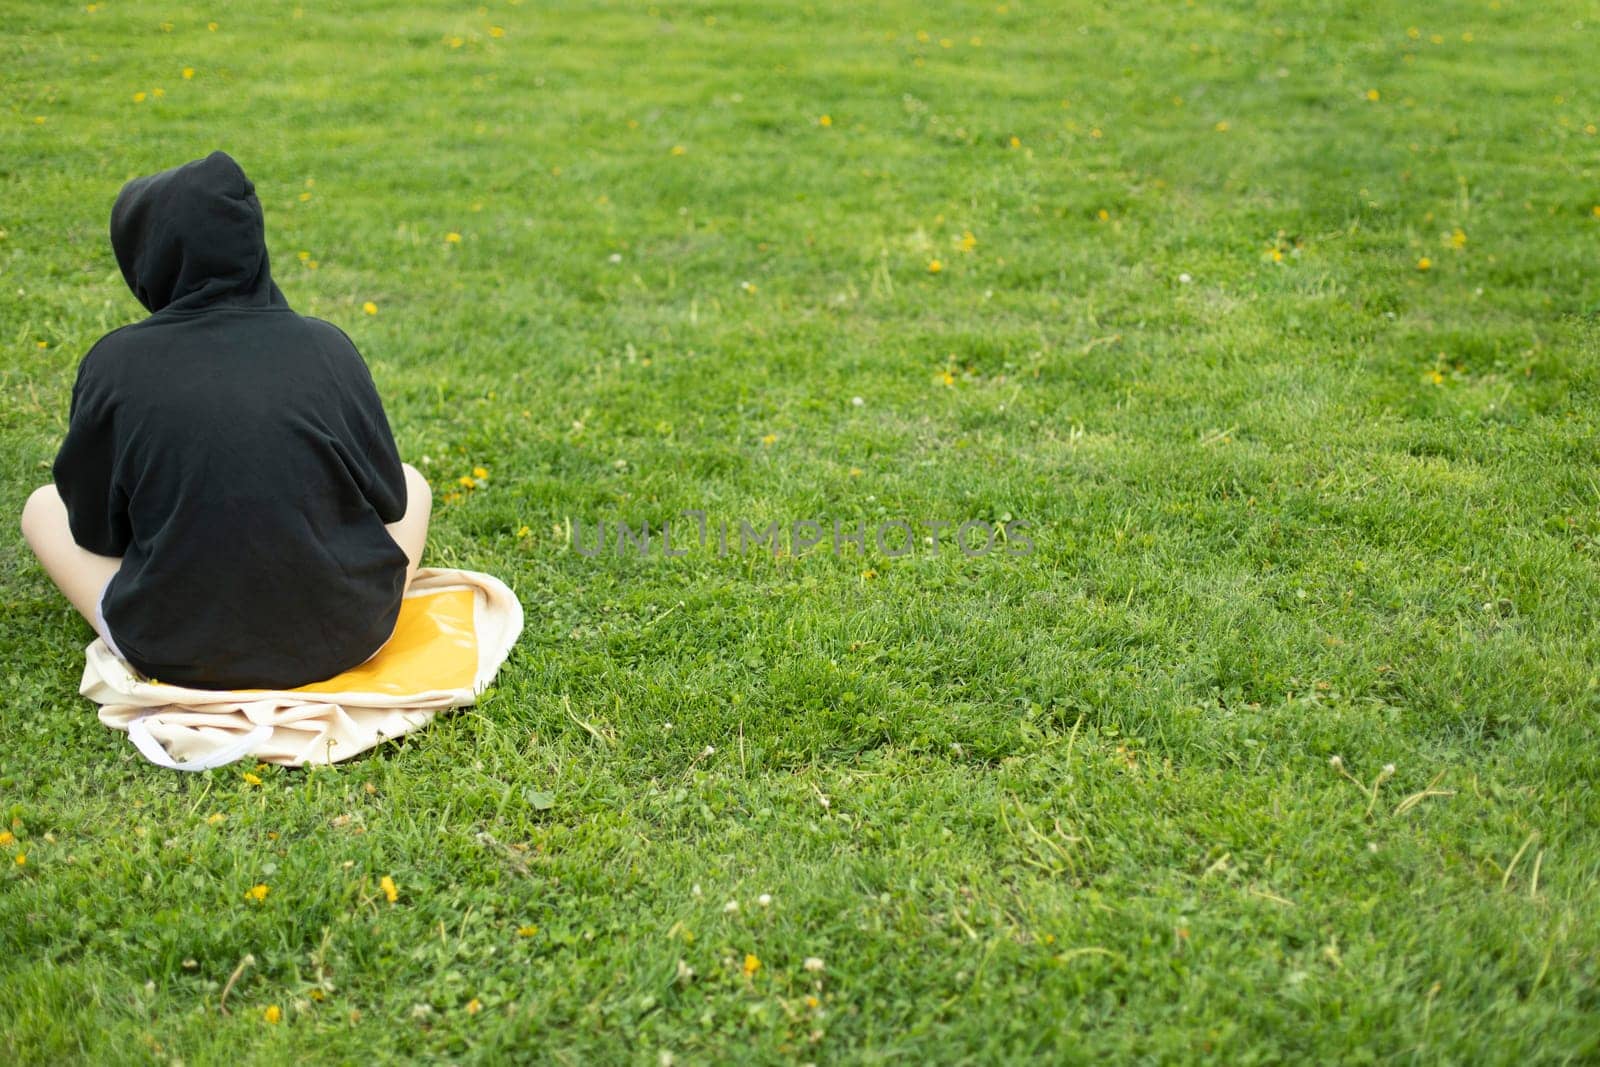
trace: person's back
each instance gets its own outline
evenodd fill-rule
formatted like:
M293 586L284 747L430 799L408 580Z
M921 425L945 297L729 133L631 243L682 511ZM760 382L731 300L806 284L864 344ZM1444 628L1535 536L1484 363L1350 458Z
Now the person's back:
M370 375L354 345L336 326L295 314L270 277L260 205L246 176L229 157L221 153L127 185L112 214L112 242L125 278L152 316L103 337L80 364L67 436L54 465L55 481L78 547L122 561L100 597L101 622L118 653L140 672L164 682L216 688L285 688L329 677L368 658L391 634L408 577L408 554L386 528L407 514L408 490L427 484L403 467Z

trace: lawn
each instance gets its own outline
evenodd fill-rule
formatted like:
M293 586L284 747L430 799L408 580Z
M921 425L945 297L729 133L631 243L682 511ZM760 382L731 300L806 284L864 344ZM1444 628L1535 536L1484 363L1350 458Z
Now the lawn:
M493 572L518 591L529 620L519 647L480 704L347 764L307 771L245 764L190 776L151 767L76 694L89 631L30 558L13 521L0 541L0 1049L12 1062L285 1062L830 1063L1060 1061L1592 1062L1600 1058L1600 635L1600 270L1600 92L1589 75L1600 27L1587 3L1292 4L810 3L42 4L0 0L0 510L12 516L49 473L78 359L105 331L142 316L110 257L106 218L124 180L226 148L258 183L276 277L292 305L348 329L370 364L403 452L436 486L430 563ZM672 524L675 551L585 553L597 523ZM977 556L951 541L973 519L1014 531ZM778 522L778 550L737 540Z

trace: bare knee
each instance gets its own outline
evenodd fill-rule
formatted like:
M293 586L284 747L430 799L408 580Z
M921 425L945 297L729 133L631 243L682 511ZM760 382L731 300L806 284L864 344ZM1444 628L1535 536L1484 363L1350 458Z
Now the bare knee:
M432 491L425 477L415 468L405 463L403 467L407 490L406 513L399 521L387 526L389 533L408 558L406 581L408 586L420 564L429 529L432 501Z
M37 556L41 544L53 533L59 532L65 526L66 518L65 507L54 484L48 484L35 489L25 503L20 520L21 530L26 541Z
M426 478L411 464L402 464L407 488L407 514L419 512L426 513L431 512L432 498L432 489Z

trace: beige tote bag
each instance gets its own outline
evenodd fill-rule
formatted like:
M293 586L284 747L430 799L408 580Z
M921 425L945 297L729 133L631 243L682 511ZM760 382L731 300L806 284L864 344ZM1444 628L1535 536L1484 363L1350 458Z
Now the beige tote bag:
M139 677L98 639L88 646L80 693L101 705L98 718L109 727L126 731L137 749L152 763L175 770L202 771L246 759L292 766L335 763L427 724L439 710L471 705L497 674L521 632L524 612L512 591L492 576L470 571L423 568L416 572L393 636L371 661L328 681L289 690L216 691L169 685Z

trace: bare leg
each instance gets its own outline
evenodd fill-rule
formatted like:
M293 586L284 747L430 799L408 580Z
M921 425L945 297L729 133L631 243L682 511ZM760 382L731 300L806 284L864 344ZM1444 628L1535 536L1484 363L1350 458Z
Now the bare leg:
M121 559L91 553L78 545L71 534L66 508L55 486L51 483L32 492L23 510L21 524L25 539L47 574L77 610L94 626L100 596L106 583L120 569Z
M386 527L391 537L408 557L405 588L409 589L421 559L429 527L432 499L431 489L426 479L411 465L403 464L407 486L407 511L400 520Z

